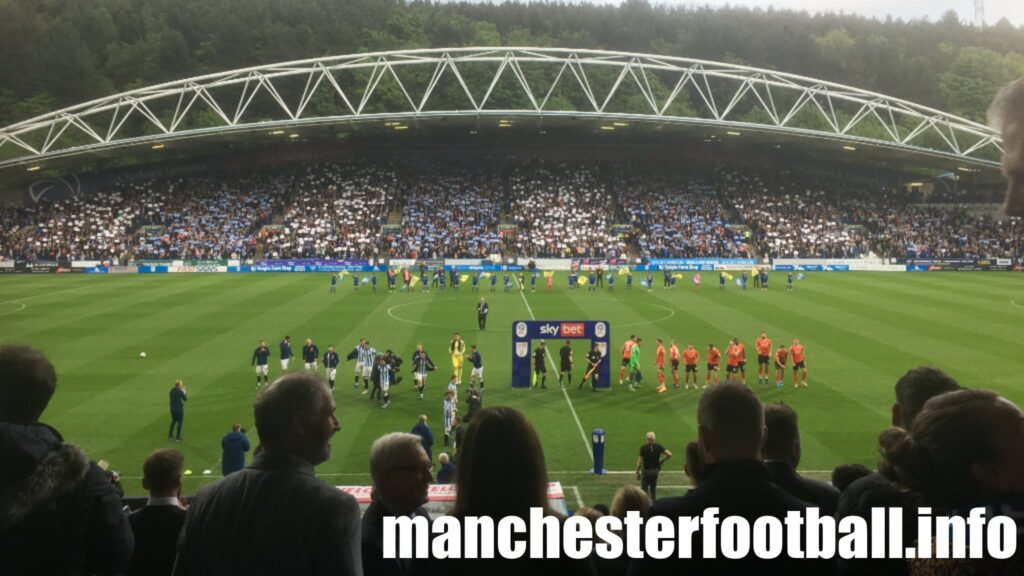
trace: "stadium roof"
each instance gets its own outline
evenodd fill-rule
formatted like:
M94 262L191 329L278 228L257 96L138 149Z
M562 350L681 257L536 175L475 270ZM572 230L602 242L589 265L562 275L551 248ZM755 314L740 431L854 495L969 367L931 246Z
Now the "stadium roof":
M8 180L39 170L73 170L77 166L143 162L173 156L205 154L215 150L279 145L284 141L324 142L344 139L390 146L417 137L534 143L540 138L567 138L582 145L657 143L660 147L688 144L734 149L794 150L811 158L824 156L921 172L961 170L997 178L1002 149L999 134L984 125L914 103L831 82L747 66L656 55L606 51L524 47L520 48L461 48L408 50L335 56L240 69L138 89L66 108L0 129L0 167Z

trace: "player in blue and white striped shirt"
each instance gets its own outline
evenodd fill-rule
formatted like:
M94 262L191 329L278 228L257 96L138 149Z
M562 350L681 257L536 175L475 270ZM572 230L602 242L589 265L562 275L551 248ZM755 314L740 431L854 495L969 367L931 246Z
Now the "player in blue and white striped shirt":
M435 366L432 360L425 351L422 344L418 344L415 351L412 356L412 360L415 385L418 390L420 399L424 399L424 390L428 372L434 370Z
M364 395L368 393L370 379L378 354L376 350L372 348L367 340L363 340L363 345L359 350L357 363L360 368L364 383L364 389L362 393Z
M387 408L390 404L390 396L389 392L390 386L393 380L393 369L391 365L385 361L384 357L382 356L377 359L377 365L376 369L378 373L379 384L382 395L382 401L381 408Z
M458 403L456 394L450 390L445 393L443 405L444 439L444 445L449 447L451 430L453 425L453 421L457 414L457 407Z

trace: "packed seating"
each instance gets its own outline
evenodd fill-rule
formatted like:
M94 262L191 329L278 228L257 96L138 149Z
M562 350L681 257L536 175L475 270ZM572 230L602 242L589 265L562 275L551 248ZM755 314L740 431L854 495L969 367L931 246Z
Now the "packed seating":
M151 234L141 228L134 252L135 259L246 259L253 256L253 234L265 224L269 223L275 202L283 192L283 177L256 173L248 176L206 177L166 181L148 180L124 185L134 192L141 209L135 221L135 225L156 227Z
M729 218L717 195L715 188L704 174L677 174L655 171L647 167L630 167L620 172L614 182L624 211L637 234L637 246L640 256L647 258L746 257L747 253L743 231L729 224Z
M719 257L804 258L1021 258L1024 254L1024 227L1019 219L994 218L990 204L943 204L887 186L864 175L814 173L694 163L667 168L624 161L615 162L500 159L491 158L462 161L415 158L389 161L362 160L269 168L251 173L117 181L107 190L29 206L0 207L0 258L45 260L70 259L114 261L189 259L319 258L486 258L496 254L523 257L629 257L656 258ZM514 224L515 234L502 235L501 224ZM631 224L631 232L614 228L616 224Z
M871 249L869 236L864 229L870 207L877 195L869 190L838 185L834 182L785 172L770 180L764 172L723 169L718 176L718 183L724 195L746 225L751 227L757 239L758 254L764 257L805 258L855 258L867 255Z
M515 167L510 178L512 219L518 227L515 245L519 256L542 257L620 257L625 253L626 245L612 233L611 226L615 223L611 195L602 182L596 164L579 162L560 162L536 160L522 163Z
M321 164L307 167L289 188L282 230L270 233L258 241L263 244L265 256L273 258L307 258L322 257L341 258L378 256L380 252L380 226L386 222L388 211L393 205L399 177L391 165L355 162Z
M404 258L426 257L483 258L501 251L497 230L504 190L500 170L492 166L474 167L449 163L438 167L425 164L415 166L410 175L403 179L402 188L404 203L401 233L391 248L391 255Z

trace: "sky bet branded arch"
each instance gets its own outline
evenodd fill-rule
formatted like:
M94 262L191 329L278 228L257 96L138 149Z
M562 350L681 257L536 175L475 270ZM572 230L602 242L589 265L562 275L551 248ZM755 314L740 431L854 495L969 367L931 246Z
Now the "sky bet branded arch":
M549 374L553 372L556 380L558 367L558 350L564 340L589 340L588 353L596 343L603 356L597 370L598 379L595 388L610 388L610 323L605 321L520 320L512 324L512 388L530 388L532 383L533 353L540 340L544 340L548 349L545 361ZM573 378L582 380L589 367L585 354L574 357Z
M174 146L176 141L249 132L258 137L300 138L295 131L305 126L371 125L397 133L427 120L469 118L486 127L508 128L518 121L533 122L542 134L545 119L594 120L605 130L626 129L631 123L674 124L723 129L734 135L749 132L829 141L850 151L862 145L952 161L977 168L997 169L1002 152L1000 135L985 125L911 102L836 83L776 71L718 62L628 52L530 47L469 47L390 51L333 56L233 70L141 88L76 105L0 128L0 168L46 169L46 160L130 147L158 150Z

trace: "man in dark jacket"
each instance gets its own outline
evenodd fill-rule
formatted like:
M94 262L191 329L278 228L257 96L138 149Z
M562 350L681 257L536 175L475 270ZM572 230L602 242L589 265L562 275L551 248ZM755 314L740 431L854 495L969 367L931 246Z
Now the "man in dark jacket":
M411 433L421 438L421 445L432 463L432 447L434 439L431 429L427 424L427 415L420 415L417 422L412 429Z
M244 430L239 423L234 423L232 429L222 440L222 457L221 461L222 473L225 477L234 472L241 470L245 467L245 454L250 450L250 444Z
M904 542L912 542L916 539L917 511L918 507L927 505L920 494L903 490L878 473L874 473L852 483L841 495L836 515L837 521L850 515L870 519L872 507L894 507L903 509ZM891 426L910 429L914 420L929 399L960 388L959 384L945 372L932 367L918 367L910 370L899 379L895 387L896 400L891 410ZM839 559L839 574L850 575L858 574L884 576L888 575L899 576L909 573L906 561L899 559L875 560L847 560Z
M302 372L284 375L262 390L254 405L254 419L260 441L259 452L250 466L200 490L193 498L179 542L174 574L180 576L197 574L212 576L243 574L251 576L288 574L293 576L317 574L358 575L362 573L359 538L359 509L355 499L316 477L313 468L331 457L330 439L339 429L333 397L323 380L314 373Z
M135 539L135 548L130 564L124 572L125 576L169 576L172 571L176 554L176 544L185 520L186 513L178 499L184 471L184 459L181 453L172 449L161 449L154 452L145 462L143 468L143 486L150 495L145 507L132 513L129 518Z
M797 471L801 456L801 446L797 414L790 406L780 403L773 403L765 406L765 421L766 435L763 456L774 483L793 496L818 507L822 516L834 516L841 493L830 484L802 477Z
M65 443L57 431L38 421L55 391L57 378L54 367L41 352L26 346L8 345L0 347L0 500L0 574L11 576L50 574L116 574L123 570L131 557L134 540L127 517L108 477L79 447Z
M422 517L426 519L425 530L429 526L430 516L422 507L427 501L428 488L433 479L431 472L431 462L421 445L421 438L413 434L391 433L377 439L370 448L370 468L374 489L372 501L362 519L362 552L363 572L368 576L400 576L416 572L422 574L425 562L408 559L387 559L383 558L384 542L383 518L389 516Z
M793 497L772 483L768 470L760 459L764 428L763 408L756 394L743 384L727 383L710 388L700 399L698 411L698 442L706 461L700 485L683 496L659 499L650 509L649 517L663 516L673 520L682 517L702 516L705 510L717 507L719 519L737 515L744 518L752 525L758 517L769 516L779 519L780 525L790 511L806 512L810 505ZM751 552L741 559L727 560L721 549L721 539L717 540L718 548L713 559L703 556L703 535L699 531L693 535L691 547L692 559L680 559L675 554L664 560L643 559L631 561L629 573L633 575L686 574L717 575L805 575L826 576L835 572L832 561L800 560L787 558L785 536L782 555L772 560L760 560Z

